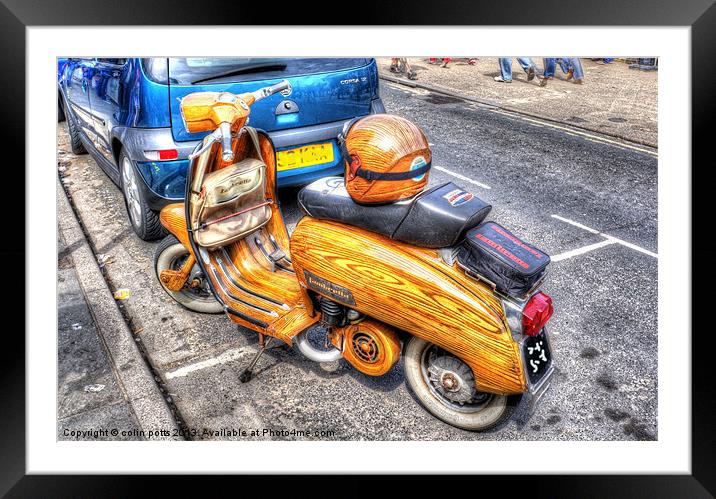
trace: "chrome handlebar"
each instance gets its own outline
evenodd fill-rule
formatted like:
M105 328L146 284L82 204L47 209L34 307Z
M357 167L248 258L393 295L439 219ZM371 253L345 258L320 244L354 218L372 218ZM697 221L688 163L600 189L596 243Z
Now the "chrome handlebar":
M276 93L285 91L291 89L290 83L286 80L284 80L272 86L262 88L252 93L254 97L255 101L257 101L270 96Z

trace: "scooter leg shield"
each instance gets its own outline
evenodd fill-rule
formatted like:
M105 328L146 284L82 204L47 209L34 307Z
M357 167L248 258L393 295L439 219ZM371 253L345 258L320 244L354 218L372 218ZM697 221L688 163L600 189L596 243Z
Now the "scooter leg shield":
M513 340L501 310L501 304L490 288L467 278L459 268L446 265L435 251L398 242L372 232L330 221L304 217L293 232L290 244L294 269L302 286L394 327L430 342L456 355L469 365L474 373L478 390L502 395L524 393L527 387L518 344Z

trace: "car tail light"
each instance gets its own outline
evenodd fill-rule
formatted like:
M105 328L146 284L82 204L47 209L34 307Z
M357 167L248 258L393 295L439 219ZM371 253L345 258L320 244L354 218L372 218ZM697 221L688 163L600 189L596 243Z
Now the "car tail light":
M147 158L152 161L169 160L178 159L178 151L175 149L167 149L165 150L145 150L144 153Z
M532 296L525 306L522 312L522 320L523 334L529 336L534 336L538 334L552 316L554 310L551 297L541 291Z

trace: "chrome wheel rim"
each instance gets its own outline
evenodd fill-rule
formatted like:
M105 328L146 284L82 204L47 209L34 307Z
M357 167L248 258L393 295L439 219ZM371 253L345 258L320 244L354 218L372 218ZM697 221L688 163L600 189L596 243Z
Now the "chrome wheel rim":
M423 381L428 387L432 395L448 408L454 411L466 413L474 413L484 409L491 400L493 395L476 390L474 377L468 365L458 358L446 351L434 345L430 345L421 355L421 370Z
M139 188L135 174L130 161L127 157L124 156L122 166L122 174L123 182L128 208L129 214L133 224L138 227L141 226L141 209Z

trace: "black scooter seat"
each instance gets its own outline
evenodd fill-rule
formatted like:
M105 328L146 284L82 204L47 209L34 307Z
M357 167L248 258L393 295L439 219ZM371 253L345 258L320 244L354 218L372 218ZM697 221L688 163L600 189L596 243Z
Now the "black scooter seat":
M437 248L453 246L460 241L465 232L482 222L491 210L491 206L482 200L451 182L426 190L412 198L388 204L374 205L365 205L356 203L347 192L342 177L325 177L305 186L298 194L298 201L305 213L315 218L340 222L381 234L395 240L427 248Z

